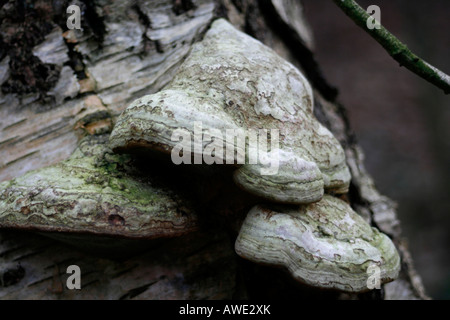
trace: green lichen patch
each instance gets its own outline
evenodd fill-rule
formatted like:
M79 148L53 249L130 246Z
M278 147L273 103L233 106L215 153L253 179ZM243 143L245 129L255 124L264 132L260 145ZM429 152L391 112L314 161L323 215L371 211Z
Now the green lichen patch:
M89 136L80 142L78 147L69 159L52 166L30 172L21 177L0 184L0 227L23 229L45 232L81 233L85 234L150 239L178 236L197 230L197 217L190 203L167 187L160 184L150 177L142 174L134 167L132 159L125 155L115 155L106 145L108 136Z

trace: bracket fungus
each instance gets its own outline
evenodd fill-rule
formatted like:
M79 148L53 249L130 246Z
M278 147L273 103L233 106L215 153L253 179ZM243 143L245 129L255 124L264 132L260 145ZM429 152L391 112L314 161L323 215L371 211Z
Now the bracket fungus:
M114 154L107 146L108 136L88 136L80 141L79 145L70 158L57 164L30 172L20 177L0 184L0 227L35 231L76 244L78 240L70 242L70 234L76 238L82 235L112 236L124 239L147 239L164 238L184 235L197 229L197 217L189 203L172 190L155 182L149 177L140 177L133 167L129 156ZM98 241L92 241L90 246L95 246Z
M206 159L205 163L228 164L232 168L234 182L243 189L272 203L253 207L245 219L235 243L235 250L242 257L254 262L287 268L296 280L317 287L352 292L367 291L368 267L374 264L380 271L380 283L396 279L400 266L400 259L393 243L388 237L369 225L343 201L325 193L346 194L351 179L343 148L329 130L319 123L313 113L313 92L308 82L299 70L260 42L239 31L222 18L214 21L201 42L197 42L171 82L161 91L135 100L120 116L110 136L104 135L86 137L68 160L28 173L21 177L0 184L0 227L37 231L67 239L67 235L80 235L113 236L125 239L150 239L180 236L198 229L199 225L193 203L151 175L136 170L128 153L145 150L158 155L175 153L185 164ZM252 198L251 207L261 199L242 193L242 198ZM79 127L84 127L88 120L83 114ZM272 160L276 162L276 171L269 173L265 170L274 169ZM270 152L264 148L270 141ZM187 188L197 189L191 183ZM270 137L257 136L269 133ZM231 175L224 171L231 182Z
M331 192L344 193L348 190L350 176L343 149L331 133L317 121L313 114L313 94L309 83L298 69L257 40L239 31L223 18L214 22L202 40L193 45L192 51L180 67L174 78L162 91L137 99L120 116L110 138L111 148L117 152L128 152L136 148L143 148L171 153L175 148L179 148L180 135L189 137L183 140L184 145L191 149L191 137L199 135L195 131L196 122L201 124L200 138L210 136L209 144L200 141L200 147L195 146L187 159L205 156L205 150L209 150L216 163L243 164L234 174L235 182L245 190L273 201L296 204L313 202L321 199L325 189ZM244 140L244 147L235 138L227 139L227 130L234 130L246 133L261 129L279 133L279 146L272 147L269 154L277 159L278 172L274 174L262 174L260 169L264 169L263 161L252 164L247 161L253 156ZM232 149L231 161L224 152ZM244 164L237 161L240 156L246 159ZM181 147L183 155L188 149Z
M369 267L379 267L378 280L380 284L391 281L397 278L400 267L400 258L393 243L387 236L368 224L343 201L330 195L325 195L322 200L316 203L294 207L279 207L255 206L249 213L244 221L235 244L235 250L243 258L259 263L286 268L296 280L316 287L337 289L348 292L362 292L368 290Z

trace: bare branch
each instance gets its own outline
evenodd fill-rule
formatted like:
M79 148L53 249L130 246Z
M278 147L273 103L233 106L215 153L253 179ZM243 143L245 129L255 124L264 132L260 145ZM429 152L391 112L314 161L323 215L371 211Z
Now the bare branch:
M381 24L379 29L375 28L371 29L367 28L367 21L371 16L353 0L333 0L335 4L343 10L346 15L350 17L353 21L375 39L396 61L400 63L400 66L404 66L411 71L441 89L448 95L450 92L450 76L441 71L423 60L419 57L410 51L410 49L386 29Z

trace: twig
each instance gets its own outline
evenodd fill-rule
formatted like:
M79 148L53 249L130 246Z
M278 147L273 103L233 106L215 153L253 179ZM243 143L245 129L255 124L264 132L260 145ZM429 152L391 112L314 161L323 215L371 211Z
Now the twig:
M429 64L410 51L408 47L381 25L379 29L375 28L371 29L367 28L367 21L371 16L353 0L333 0L335 4L339 7L358 25L373 37L396 61L400 63L400 66L404 66L411 71L441 89L448 95L450 92L450 76Z

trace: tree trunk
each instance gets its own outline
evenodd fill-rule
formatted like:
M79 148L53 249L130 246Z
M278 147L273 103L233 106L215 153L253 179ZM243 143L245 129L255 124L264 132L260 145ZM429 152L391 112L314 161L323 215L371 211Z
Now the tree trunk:
M233 249L235 233L217 228L215 221L196 234L151 244L145 252L126 257L114 257L80 251L39 235L9 230L0 230L0 299L169 299L300 298L313 295L319 299L427 299L419 278L414 270L411 259L402 239L394 202L378 193L364 166L364 157L349 126L343 106L336 102L336 91L322 77L312 51L312 34L304 17L301 3L295 0L227 0L97 1L63 1L36 1L32 7L29 3L9 1L1 7L0 96L0 181L12 179L28 171L59 162L71 154L82 136L110 130L115 119L132 100L159 90L170 80L194 43L200 39L214 18L224 17L237 27L263 42L302 70L315 89L315 112L318 119L333 132L345 149L352 180L348 198L353 208L371 224L392 237L402 257L402 269L399 279L367 294L354 295L320 291L295 283L280 270L255 265L238 258ZM78 4L82 12L82 30L66 30L66 9L69 4ZM66 289L67 267L73 264L80 266L82 273L82 290Z

